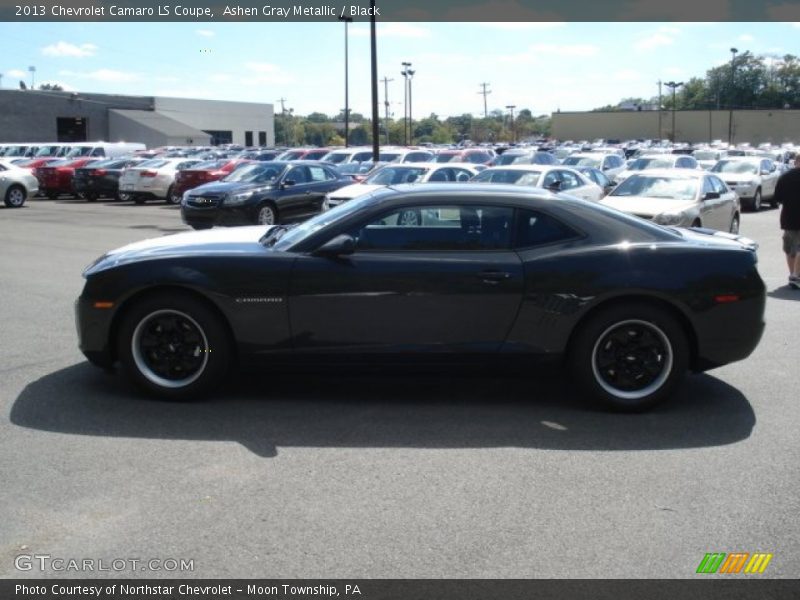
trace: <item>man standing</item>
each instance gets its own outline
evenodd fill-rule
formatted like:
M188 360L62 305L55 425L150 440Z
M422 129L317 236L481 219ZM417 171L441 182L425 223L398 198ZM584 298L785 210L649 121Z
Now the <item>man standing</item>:
M794 168L783 174L776 183L775 198L782 206L780 217L780 225L783 232L783 250L786 255L789 272L789 285L795 289L800 289L800 152L794 158Z

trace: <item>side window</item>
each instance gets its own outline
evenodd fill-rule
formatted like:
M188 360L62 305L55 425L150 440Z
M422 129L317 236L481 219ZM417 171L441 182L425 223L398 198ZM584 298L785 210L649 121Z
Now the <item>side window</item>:
M541 187L548 188L557 183L560 183L559 172L560 171L554 170L547 173L542 182Z
M560 172L562 183L562 190L567 190L579 187L585 185L583 181L575 174L571 172L567 171L562 171Z
M518 218L515 244L515 248L528 248L575 238L580 234L549 215L531 210L520 210Z
M459 182L465 182L471 180L472 175L469 171L462 169L456 169L458 168L452 170L453 176L453 180Z
M429 182L447 182L451 180L448 173L451 169L436 169L428 179Z
M714 188L710 177L703 177L702 195L705 196L707 193L716 191Z
M353 232L357 251L463 251L508 249L510 244L513 209L506 207L493 207L440 205L432 206L406 207L389 212Z
M729 191L725 183L716 176L710 176L711 183L713 187L714 191L715 191L721 194L725 194Z
M332 177L324 168L316 166L308 167L311 182L323 182L332 179Z
M308 174L308 168L304 166L298 166L291 169L286 175L285 180L290 180L294 181L295 185L307 183L309 179Z
M92 156L99 156L104 157L105 153L103 148L96 148L92 150L91 155Z

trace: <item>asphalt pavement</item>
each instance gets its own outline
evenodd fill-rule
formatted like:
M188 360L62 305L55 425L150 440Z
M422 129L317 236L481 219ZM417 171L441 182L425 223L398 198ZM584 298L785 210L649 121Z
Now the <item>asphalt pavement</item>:
M140 239L184 230L177 209L161 204L35 200L16 210L0 210L0 577L133 577L432 578L691 577L706 552L772 552L765 577L797 577L800 563L800 292L788 289L776 209L742 215L742 233L760 242L759 268L768 286L767 328L760 346L748 360L687 379L672 402L644 415L614 415L589 409L558 373L447 372L443 373L246 373L217 397L197 404L164 403L143 398L119 375L107 374L89 365L77 349L72 304L82 288L81 270L104 251ZM133 569L102 571L17 570L14 559L23 554L67 559L193 561L193 571Z

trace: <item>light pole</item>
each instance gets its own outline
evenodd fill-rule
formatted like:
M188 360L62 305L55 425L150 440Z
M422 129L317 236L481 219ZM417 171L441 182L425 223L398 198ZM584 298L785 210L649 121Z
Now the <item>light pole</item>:
M675 143L676 134L675 121L676 99L676 89L681 86L684 85L683 82L677 82L671 81L664 84L672 90L672 142Z
M29 65L28 70L31 74L31 90L35 89L35 77L36 67L34 66L30 66Z
M393 79L389 79L388 77L384 77L383 79L385 95L384 96L385 117L384 124L386 145L390 144L389 143L389 132L388 128L389 124L389 109L390 103L388 97L388 83L394 81Z
M345 142L345 147L349 147L349 105L348 64L348 24L354 20L350 17L344 16L340 16L337 20L344 22L345 26L345 105L344 114Z
M733 145L733 109L735 97L735 91L734 87L735 79L735 60L738 49L734 47L730 49L732 54L731 65L730 90L729 113L728 144Z
M414 72L410 70L411 62L402 62L403 69L401 72L404 78L404 125L403 144L408 146L409 108L408 110L409 103L409 76Z
M372 133L373 162L379 161L379 128L378 87L377 54L376 27L376 4L375 0L370 0L370 39L371 73Z
M506 107L510 112L511 127L512 137L512 144L516 141L515 129L514 114L514 110L516 107L516 105L507 105Z
M408 69L408 109L409 131L409 144L413 145L414 132L413 131L413 121L412 110L413 106L412 95L412 83L415 70Z

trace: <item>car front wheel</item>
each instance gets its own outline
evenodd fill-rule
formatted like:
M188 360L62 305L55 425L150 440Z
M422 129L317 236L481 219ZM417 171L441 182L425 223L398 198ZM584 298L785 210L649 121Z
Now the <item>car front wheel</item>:
M762 202L762 193L760 188L756 190L756 191L750 205L752 212L758 212L761 210Z
M733 234L737 234L739 233L740 223L740 219L738 214L737 214L733 216L730 227L729 232Z
M203 301L188 295L163 293L150 296L134 305L124 316L117 341L118 356L128 376L138 385L147 391L162 398L176 400L193 400L212 390L225 377L230 365L231 345L227 331L220 317Z
M14 208L22 207L26 199L26 192L20 185L12 185L7 191L4 200L5 207Z
M257 215L257 223L261 225L274 225L278 223L278 218L275 209L272 205L267 204L259 208Z
M581 328L571 348L571 362L578 382L592 397L606 407L616 411L638 412L651 408L668 397L688 369L688 342L682 327L669 313L659 308L643 304L624 304L607 309L595 315Z

